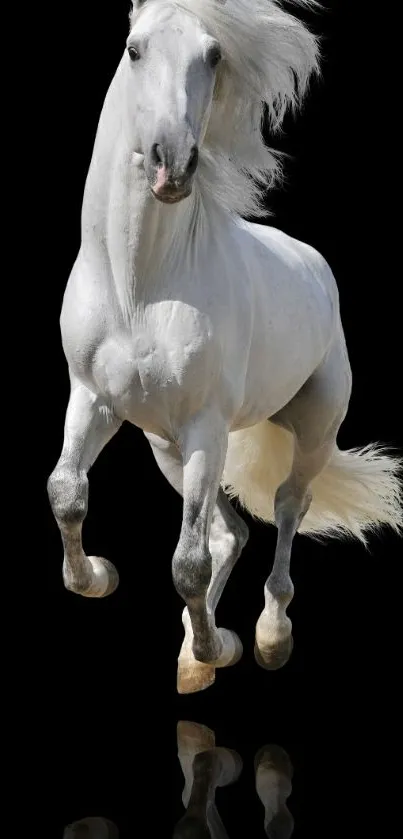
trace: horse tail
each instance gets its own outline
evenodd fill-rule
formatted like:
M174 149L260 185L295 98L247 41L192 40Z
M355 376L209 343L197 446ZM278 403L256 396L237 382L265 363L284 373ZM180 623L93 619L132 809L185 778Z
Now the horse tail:
M336 446L332 456L326 467L311 483L312 503L299 528L299 532L317 538L328 536L359 538L366 545L367 533L387 525L399 533L403 528L403 512L400 478L403 460L389 454L378 444L372 444L365 447L341 451ZM274 523L274 500L276 491L290 473L293 453L293 438L291 433L267 420L250 428L230 433L222 484L230 497L236 497L252 516L269 523Z

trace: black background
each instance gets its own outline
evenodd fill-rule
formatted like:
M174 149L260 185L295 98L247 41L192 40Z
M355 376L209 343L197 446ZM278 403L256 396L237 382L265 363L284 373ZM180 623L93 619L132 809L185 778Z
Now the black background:
M296 822L295 835L363 835L365 817L372 826L394 820L390 762L398 717L399 597L397 578L403 543L389 533L371 541L369 553L359 544L335 541L322 545L298 536L294 543L292 566L295 596L289 611L294 627L295 650L286 668L273 674L259 669L253 658L254 627L263 605L263 584L271 568L276 531L247 518L252 537L228 583L217 613L218 623L236 630L244 643L244 657L236 667L218 672L215 686L190 698L176 695L176 661L182 639L181 602L173 589L170 564L181 522L181 502L160 474L141 431L126 424L101 455L90 473L90 503L83 541L88 553L106 555L119 569L121 584L112 598L94 602L65 592L61 578L62 546L47 500L45 483L60 454L68 392L67 367L62 353L58 320L65 286L79 246L81 201L98 120L105 94L124 48L128 27L126 2L101 5L71 0L36 19L37 84L29 87L27 105L35 114L36 165L31 166L30 249L31 278L40 277L40 301L36 301L34 327L40 374L35 376L37 431L34 448L34 493L39 509L30 540L31 616L16 602L16 619L24 629L18 662L29 703L31 729L42 759L38 781L46 798L46 823L52 836L62 836L65 823L90 814L109 816L119 825L122 837L133 836L143 818L142 835L170 835L182 813L180 769L176 759L175 725L179 719L195 720L214 728L218 744L237 749L245 762L242 778L234 788L218 792L217 803L230 836L263 837L263 810L253 790L253 755L266 742L276 742L287 750L296 770L290 806ZM401 444L399 271L395 255L401 236L393 209L396 186L386 155L392 139L374 116L386 87L376 88L371 72L377 43L377 66L388 67L388 45L379 35L380 21L368 15L358 23L333 0L321 15L304 15L314 30L322 35L322 81L314 84L301 115L286 121L284 135L273 144L289 153L286 186L270 195L271 223L316 247L326 257L336 276L354 380L350 410L338 439L342 449L376 440Z

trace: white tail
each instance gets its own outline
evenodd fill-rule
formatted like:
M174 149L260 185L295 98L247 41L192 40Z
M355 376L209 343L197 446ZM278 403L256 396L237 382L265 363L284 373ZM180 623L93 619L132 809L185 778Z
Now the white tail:
M403 527L403 510L399 477L402 467L402 460L387 454L379 445L373 444L364 448L341 451L336 447L331 460L322 472L312 481L311 488L313 495L311 506L300 526L299 532L315 536L353 536L366 543L366 533L387 524L399 533ZM231 497L237 497L242 505L254 516L266 522L274 523L274 499L277 488L287 477L291 469L293 450L292 434L268 421L229 435L228 451L222 481L224 487Z

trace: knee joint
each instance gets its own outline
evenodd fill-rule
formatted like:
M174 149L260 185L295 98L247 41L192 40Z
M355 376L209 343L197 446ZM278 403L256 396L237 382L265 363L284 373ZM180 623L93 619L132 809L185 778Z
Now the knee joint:
M172 569L174 584L179 595L186 601L199 598L205 596L211 579L212 569L212 559L209 551L199 551L191 550L185 551L180 548L176 550L173 558Z
M49 500L54 514L57 520L66 524L70 524L82 522L85 517L87 511L88 491L88 480L85 472L77 472L64 469L56 468L48 480L47 488Z

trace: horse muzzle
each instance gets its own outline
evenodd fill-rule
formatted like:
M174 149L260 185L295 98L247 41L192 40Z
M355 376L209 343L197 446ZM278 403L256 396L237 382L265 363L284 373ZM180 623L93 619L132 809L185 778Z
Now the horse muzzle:
M186 198L191 194L194 175L198 164L198 150L193 140L190 149L187 143L180 151L165 143L155 143L152 147L146 171L152 192L155 198L163 203L170 204L177 203Z

